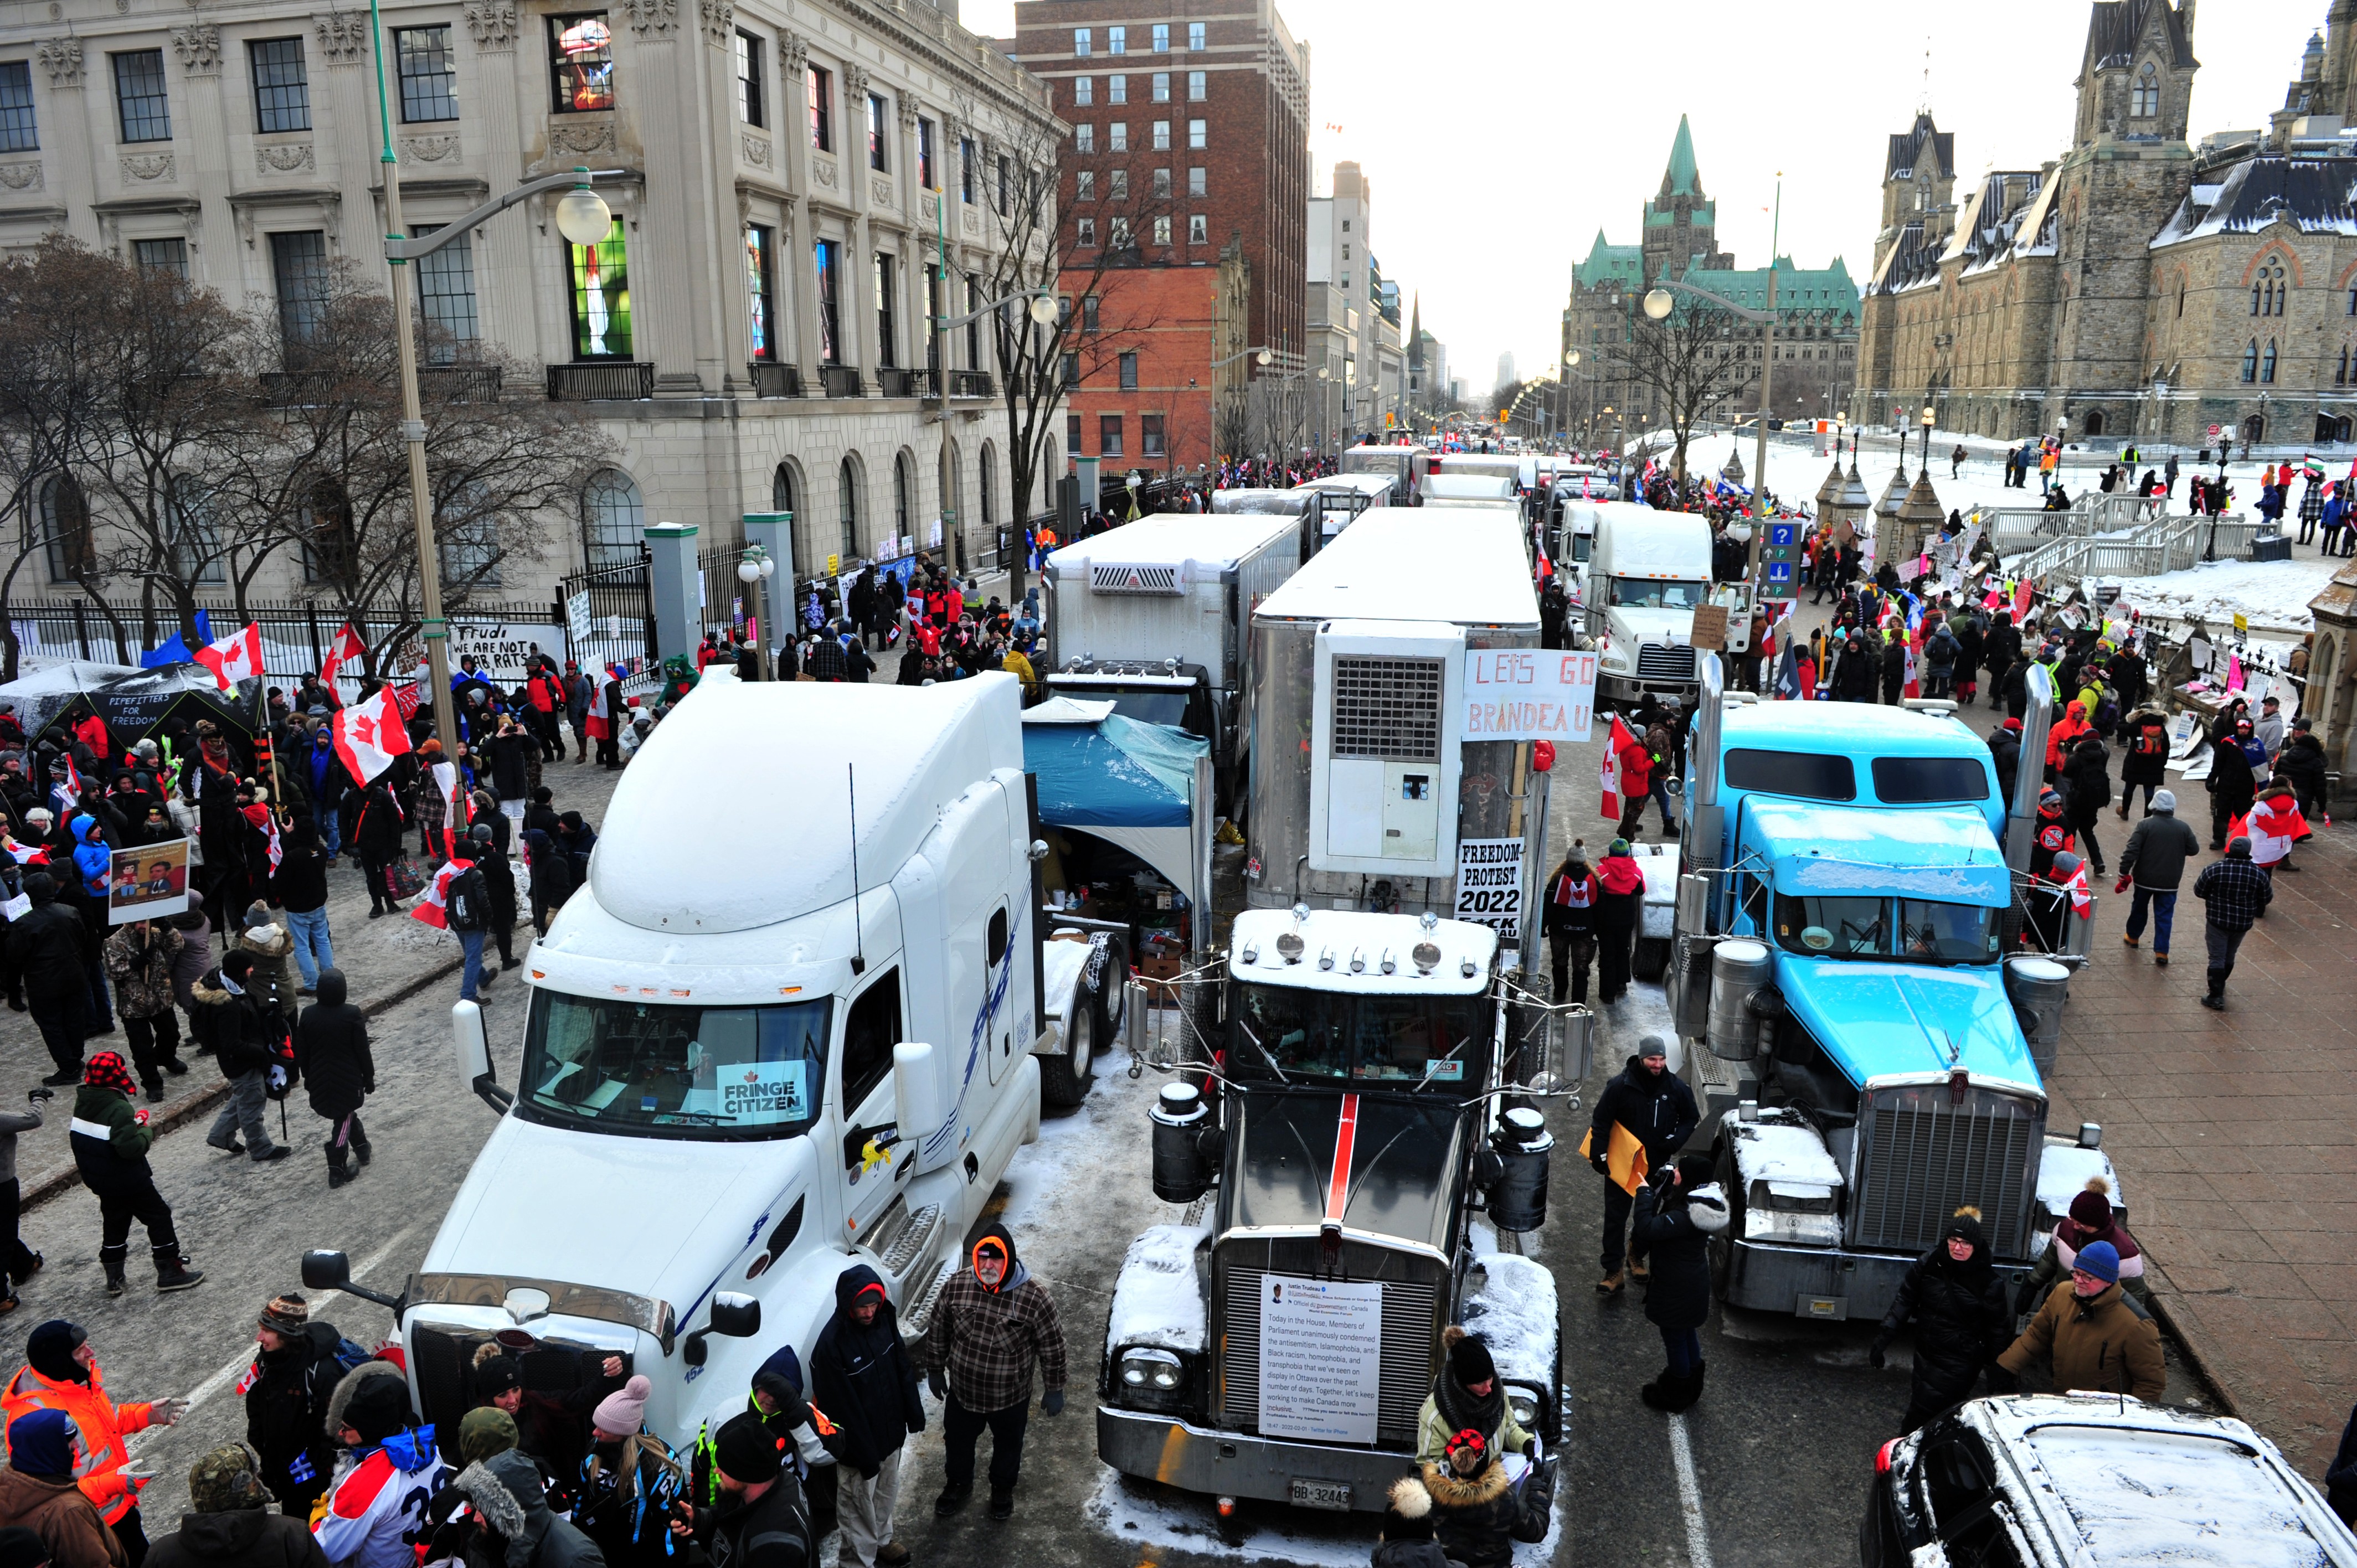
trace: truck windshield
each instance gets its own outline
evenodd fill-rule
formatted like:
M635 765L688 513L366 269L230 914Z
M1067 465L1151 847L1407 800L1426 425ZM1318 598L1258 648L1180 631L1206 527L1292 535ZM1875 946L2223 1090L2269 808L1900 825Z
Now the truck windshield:
M521 1072L518 1109L534 1119L604 1132L714 1139L770 1138L805 1132L816 1116L823 1090L832 1003L826 998L780 1005L712 1007L577 997L543 989L533 991Z
M1851 896L1838 897L1798 896L1778 893L1775 899L1775 936L1780 945L1795 953L1820 958L1889 960L1941 964L1992 962L1999 956L1996 910L1981 907L1927 900Z
M1612 603L1623 607L1674 609L1695 608L1703 602L1708 585L1706 582L1630 577L1614 577Z
M1490 1012L1487 995L1360 995L1280 986L1243 984L1232 1013L1237 1030L1227 1055L1231 1069L1248 1079L1260 1080L1381 1082L1413 1088L1430 1073L1432 1090L1460 1090L1480 1085L1486 1070Z

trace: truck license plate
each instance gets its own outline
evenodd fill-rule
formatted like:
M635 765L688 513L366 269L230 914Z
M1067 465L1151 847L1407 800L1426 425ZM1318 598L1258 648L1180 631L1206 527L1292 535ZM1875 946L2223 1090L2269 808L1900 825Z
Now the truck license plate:
M1348 1512L1351 1503L1351 1486L1345 1482L1296 1478L1290 1481L1290 1500L1294 1506Z

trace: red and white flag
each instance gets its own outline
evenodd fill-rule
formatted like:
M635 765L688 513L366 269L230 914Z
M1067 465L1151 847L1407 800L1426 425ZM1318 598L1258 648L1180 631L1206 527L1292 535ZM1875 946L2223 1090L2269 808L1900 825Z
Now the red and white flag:
M253 826L266 836L267 857L274 875L283 862L283 847L275 815L267 804L258 802L244 809L244 814Z
M1607 819L1618 821L1622 814L1620 755L1623 748L1636 744L1636 738L1616 713L1612 717L1611 730L1600 769L1602 792L1601 815Z
M2274 796L2261 800L2250 811L2231 822L2228 835L2248 837L2251 846L2251 858L2255 865L2270 866L2289 857L2296 843L2312 835L2312 830L2292 797Z
M364 656L364 647L353 628L348 620L340 628L329 649L319 671L321 683L333 693L341 669L345 664L360 661Z
M63 780L55 787L65 811L70 811L78 803L83 789L83 785L73 759L70 754L63 758L65 770Z
M333 747L357 784L364 789L399 756L412 749L408 734L399 715L397 699L390 688L381 688L371 698L344 707L333 714Z
M258 626L251 623L245 629L228 638L210 643L194 653L194 661L212 671L224 692L233 690L240 680L261 677L264 673L262 640Z
M435 764L431 770L435 785L443 799L445 822L444 833L446 857L455 858L457 844L471 824L470 802L456 763L447 761Z
M437 871L409 912L413 918L437 929L447 929L447 905L449 885L455 877L471 867L472 862L452 860L445 863Z
M1919 699L1922 694L1921 687L1921 660L1924 639L1920 626L1909 638L1906 645L1902 696L1907 699Z
M422 704L422 691L419 684L413 682L391 688L402 721L404 725L417 714Z
M45 845L37 844L27 844L9 838L5 844L5 852L19 865L48 865Z

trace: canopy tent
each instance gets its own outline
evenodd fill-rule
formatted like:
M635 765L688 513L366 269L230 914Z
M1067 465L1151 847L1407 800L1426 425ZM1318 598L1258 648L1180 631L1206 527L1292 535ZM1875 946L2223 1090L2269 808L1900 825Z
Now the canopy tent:
M87 699L120 745L130 745L149 735L176 712L193 718L210 718L247 736L258 730L264 682L257 677L240 682L235 693L223 693L211 671L185 661L145 669L70 660L0 686L0 702L13 703L27 736L38 737L77 698Z
M1192 925L1199 944L1207 939L1211 904L1211 785L1209 742L1178 729L1133 721L1114 712L1112 703L1058 698L1024 712L1025 768L1037 779L1039 814L1044 824L1084 832L1132 854L1185 893L1197 914Z

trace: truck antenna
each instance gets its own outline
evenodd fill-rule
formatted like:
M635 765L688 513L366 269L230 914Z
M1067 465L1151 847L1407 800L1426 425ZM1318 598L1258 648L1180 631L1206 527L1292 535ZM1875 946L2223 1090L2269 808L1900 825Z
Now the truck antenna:
M850 848L854 886L855 935L856 953L850 963L855 977L864 974L864 931L860 916L860 887L858 875L856 790L856 765L846 763L850 821Z

